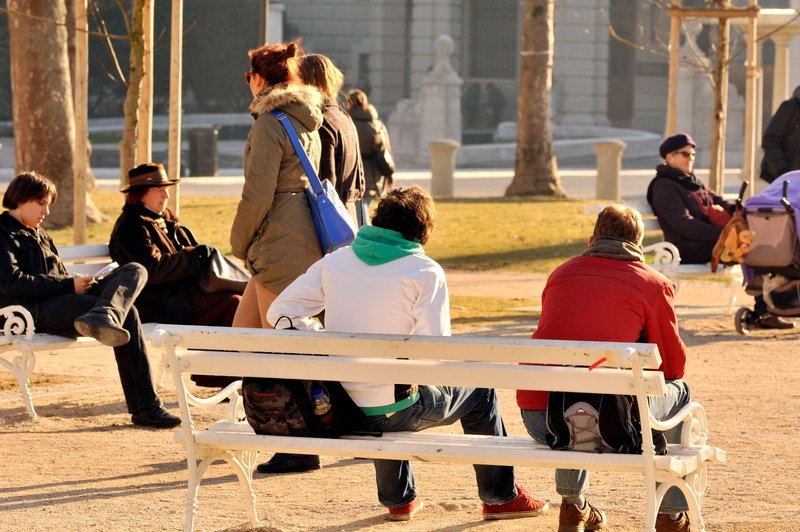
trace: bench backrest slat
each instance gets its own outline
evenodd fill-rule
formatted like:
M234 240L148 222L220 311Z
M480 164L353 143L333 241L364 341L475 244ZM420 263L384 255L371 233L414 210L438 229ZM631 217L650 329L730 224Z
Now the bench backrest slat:
M65 263L84 262L97 262L104 261L109 262L109 249L108 244L84 244L78 245L66 246L59 248L59 254Z
M408 382L419 384L476 387L488 387L502 389L531 389L573 391L613 394L636 394L635 383L639 381L632 371L624 369L598 368L591 371L583 367L534 366L492 362L383 359L341 356L334 357L278 354L207 351L188 351L178 350L182 373L285 378L363 382L390 384ZM648 395L661 395L665 392L663 374L659 372L644 372L645 388Z
M632 356L638 357L644 369L658 369L661 361L656 344L635 344L636 351L632 352L630 343L557 341L549 340L532 340L524 338L468 337L464 336L446 337L362 334L325 332L251 329L242 328L202 327L174 325L160 325L171 334L180 338L180 346L184 348L212 350L223 350L370 357L393 357L414 359L475 361L590 366L604 358L603 367L632 367Z
M70 274L76 274L93 275L105 266L111 262L108 244L90 244L66 246L59 248L59 253Z

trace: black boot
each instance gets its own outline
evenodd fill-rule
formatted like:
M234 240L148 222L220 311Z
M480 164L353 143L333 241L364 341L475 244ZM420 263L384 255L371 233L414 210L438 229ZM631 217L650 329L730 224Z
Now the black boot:
M313 455L309 455L282 453L275 453L269 461L258 465L256 470L260 473L271 474L292 473L303 472L320 469L321 468L319 456Z
M181 424L181 418L170 414L163 406L160 405L148 411L138 413L131 416L131 420L134 425L155 428L172 428Z
M83 336L92 337L102 344L111 347L118 347L127 344L130 340L130 334L123 328L114 323L111 317L107 312L92 310L74 320L74 328Z

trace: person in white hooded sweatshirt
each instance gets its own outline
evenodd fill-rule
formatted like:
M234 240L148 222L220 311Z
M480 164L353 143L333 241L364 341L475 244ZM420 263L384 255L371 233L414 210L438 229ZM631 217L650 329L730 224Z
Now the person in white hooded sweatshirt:
M266 319L277 328L289 320L278 320L287 315L298 328L320 330L320 324L311 317L325 310L325 330L340 332L450 336L449 297L444 272L439 264L425 255L423 247L434 228L435 214L432 197L417 185L393 190L377 205L371 225L362 226L353 244L325 256L285 289L272 304ZM344 388L362 411L373 429L381 432L416 431L461 421L465 434L506 435L494 390L401 384L370 384L343 381ZM476 465L475 469L484 519L501 519L538 516L548 509L547 503L533 499L514 480L513 467ZM410 465L407 461L375 460L379 502L388 508L389 520L409 520L424 506L418 495Z

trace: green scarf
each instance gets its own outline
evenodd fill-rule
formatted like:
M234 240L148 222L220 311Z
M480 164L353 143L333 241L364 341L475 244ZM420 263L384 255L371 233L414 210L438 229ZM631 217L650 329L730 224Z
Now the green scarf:
M424 250L420 242L413 242L404 238L401 233L387 229L368 225L364 225L359 230L356 238L352 244L352 250L358 258L370 266L381 265L406 256L416 254L424 254Z
M581 254L584 256L594 256L606 258L644 262L644 257L641 249L632 242L616 237L601 236L595 239L588 249Z

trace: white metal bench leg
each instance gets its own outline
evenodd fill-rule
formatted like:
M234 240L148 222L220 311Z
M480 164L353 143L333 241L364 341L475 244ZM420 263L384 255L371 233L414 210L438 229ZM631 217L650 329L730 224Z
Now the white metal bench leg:
M728 284L728 294L729 292L727 311L728 314L733 314L734 310L737 300L736 290L737 288L737 284L736 280L731 277Z
M239 480L239 482L247 508L250 524L253 528L261 525L260 521L258 517L256 505L256 496L252 484L252 473L255 468L258 461L259 451L235 451L228 454L230 455L224 460L231 464Z
M4 358L0 357L0 364L6 367L14 376L18 383L23 402L30 417L35 420L37 417L33 404L32 395L29 384L29 378L35 366L36 361L34 352L21 352L21 354L9 361Z
M705 528L701 513L702 499L705 491L707 480L707 469L705 464L700 464L697 471L684 478L676 478L660 484L657 490L657 500L661 501L667 490L673 487L680 489L686 499L691 529L704 532Z
M198 498L201 480L208 466L213 462L214 458L200 460L198 464L192 460L188 460L188 468L189 470L187 495L185 503L185 519L184 528L185 532L192 532L194 529L194 523L198 509Z
M261 522L258 517L256 506L256 496L252 484L252 474L258 462L259 451L233 451L229 452L216 450L208 453L196 463L192 460L188 460L189 475L187 494L185 505L185 521L184 528L185 532L192 532L199 505L198 499L202 478L209 465L218 460L223 460L231 466L239 481L248 514L250 526L255 527L260 526Z
M153 385L154 390L159 391L163 388L165 379L169 369L166 353L160 348L158 357L149 357L150 360L157 360L156 364L150 364L152 387Z

